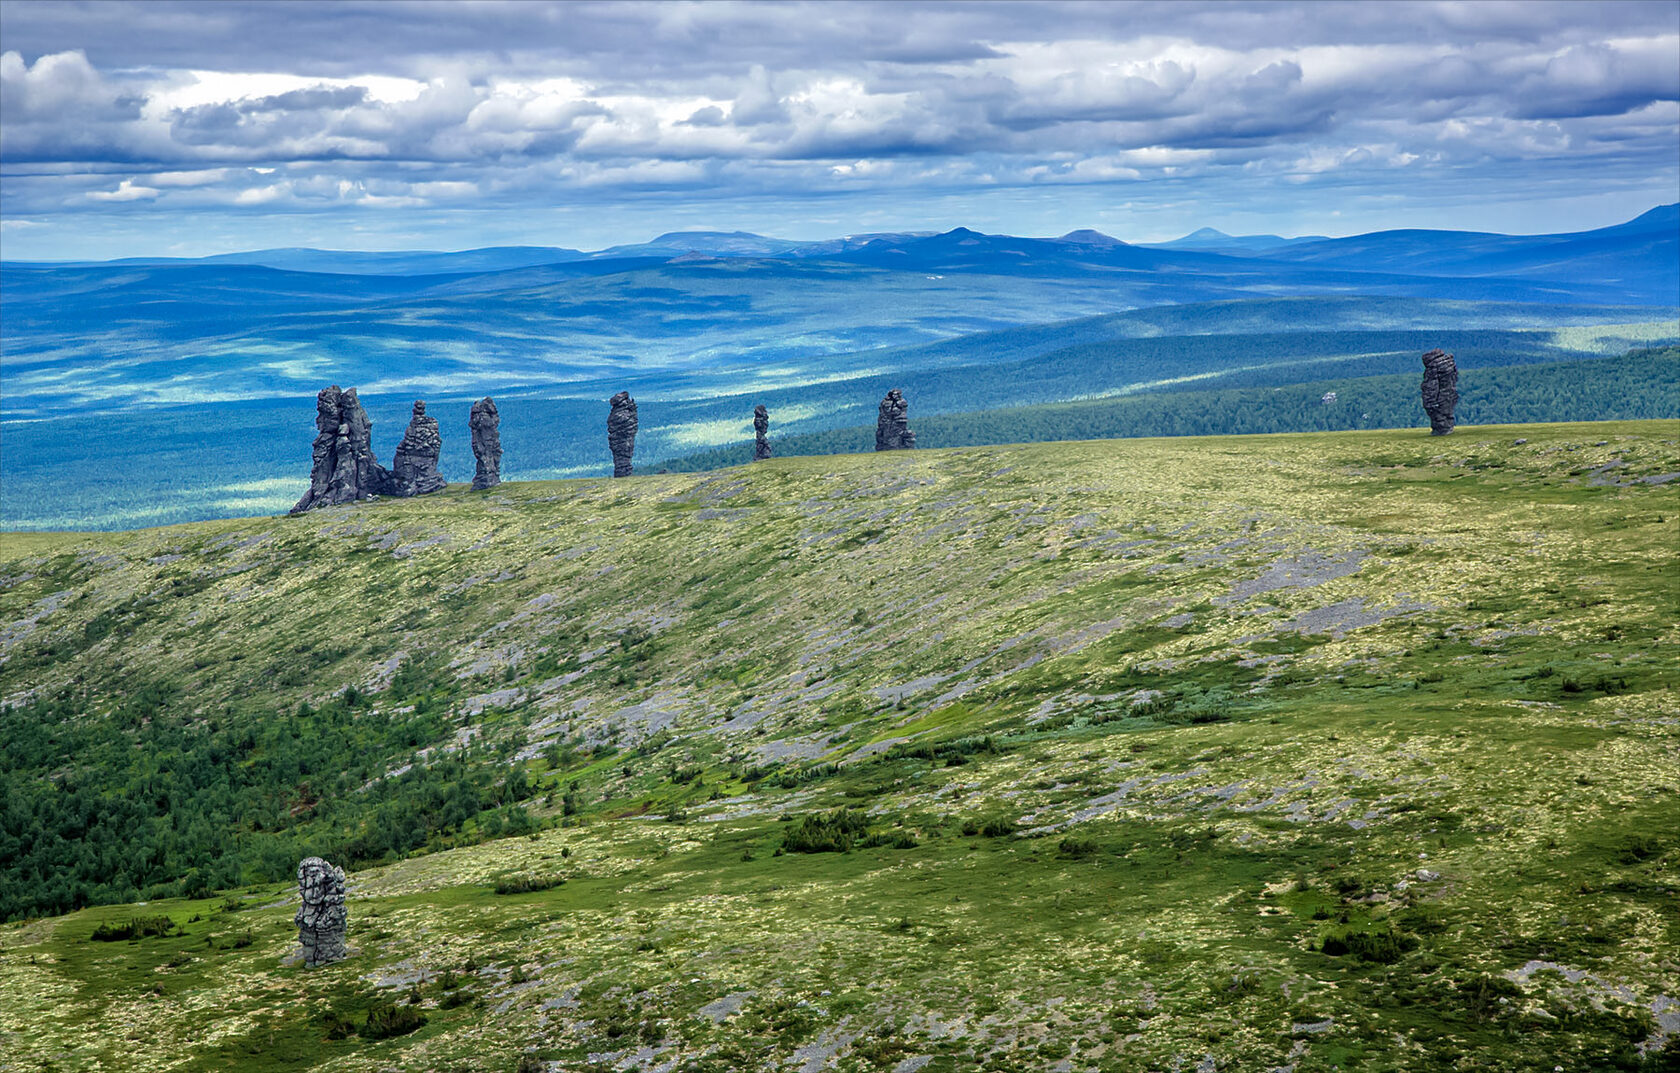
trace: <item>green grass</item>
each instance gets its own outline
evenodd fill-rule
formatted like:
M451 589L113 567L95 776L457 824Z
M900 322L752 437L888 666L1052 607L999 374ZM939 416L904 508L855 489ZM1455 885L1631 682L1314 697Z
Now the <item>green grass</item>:
M149 897L0 925L0 1050L28 1069L515 1069L524 1055L568 1069L776 1069L832 1052L834 1069L973 1070L1188 1068L1342 1070L1666 1068L1652 1004L1680 998L1680 816L1674 485L1643 482L1680 471L1680 422L1623 423L1290 436L1086 442L773 461L719 473L507 486L312 514L8 543L0 566L1 692L38 724L9 723L0 860L14 898L53 884L25 862L58 859L73 878L85 836L34 858L18 803L165 796L159 816L114 828ZM319 848L350 854L351 959L309 972L291 964L294 863ZM469 784L480 807L450 819L429 795ZM229 808L234 786L273 806ZM181 778L202 762L239 779Z

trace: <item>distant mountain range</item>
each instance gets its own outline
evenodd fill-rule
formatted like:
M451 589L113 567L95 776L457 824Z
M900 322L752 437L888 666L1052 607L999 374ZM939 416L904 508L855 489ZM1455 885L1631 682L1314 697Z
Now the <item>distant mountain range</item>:
M7 262L9 267L85 268L126 266L245 265L299 272L380 276L470 275L564 265L552 278L606 275L659 263L692 264L714 259L825 260L895 269L1047 276L1107 271L1150 271L1254 277L1267 273L1311 286L1316 271L1329 270L1373 275L1554 281L1569 289L1571 299L1670 304L1680 301L1680 205L1659 206L1621 225L1582 232L1530 235L1413 229L1383 231L1342 238L1264 235L1232 236L1208 227L1165 243L1132 244L1094 230L1078 230L1054 239L991 235L960 227L950 231L860 234L812 242L779 239L746 232L682 231L665 233L650 241L589 252L559 247L514 246L455 251L336 251L296 248L269 249L196 258L128 258L107 262ZM1519 298L1519 294L1482 292L1474 298ZM1583 293L1582 286L1601 283L1600 293ZM1208 256L1246 264L1210 262Z

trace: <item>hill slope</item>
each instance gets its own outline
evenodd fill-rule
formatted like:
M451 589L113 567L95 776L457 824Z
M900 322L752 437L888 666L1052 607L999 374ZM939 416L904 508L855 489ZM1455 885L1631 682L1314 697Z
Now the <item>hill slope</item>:
M1465 428L1446 441L1411 432L1074 443L774 461L720 473L552 483L130 533L0 537L3 726L0 896L10 917L95 901L148 900L0 927L0 1049L31 1066L512 1070L522 1054L570 1068L1046 1069L1220 1068L1584 1068L1670 1061L1680 967L1652 954L1680 943L1674 866L1680 805L1674 496L1680 423ZM289 870L308 851L351 864L352 959L308 974L281 962L292 944ZM393 1000L429 1019L412 1032L381 1040L369 1012ZM154 918L163 934L111 942L93 938Z

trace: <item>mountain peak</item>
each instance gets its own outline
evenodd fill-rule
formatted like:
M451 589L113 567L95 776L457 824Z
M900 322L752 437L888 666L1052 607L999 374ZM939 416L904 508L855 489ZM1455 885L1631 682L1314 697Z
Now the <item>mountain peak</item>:
M1107 246L1126 245L1123 241L1107 234L1093 229L1086 228L1071 231L1059 237L1059 241L1078 244Z

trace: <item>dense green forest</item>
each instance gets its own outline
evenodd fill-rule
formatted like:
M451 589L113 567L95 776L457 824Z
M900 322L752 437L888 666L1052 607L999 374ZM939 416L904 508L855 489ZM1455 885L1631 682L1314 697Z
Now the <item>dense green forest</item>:
M395 762L452 733L455 722L430 704L413 676L399 676L381 702L407 696L414 710L396 714L374 708L353 689L320 704L281 711L243 710L224 704L214 715L192 714L199 702L168 686L151 686L129 694L104 716L93 715L87 696L70 694L0 712L0 920L64 913L84 906L176 896L203 896L213 890L290 877L300 857L322 852L351 866L404 854L446 835L486 836L529 829L530 818L517 803L533 795L523 765L508 768L466 751L408 767Z
M913 396L911 422L921 447L952 447L1002 443L1159 436L1247 434L1420 427L1427 424L1418 395L1418 374L1401 374L1330 379L1279 386L1262 386L1275 368L1223 375L1222 382L1260 381L1258 385L1205 390L1163 390L1104 398L917 417ZM1460 370L1458 421L1464 425L1593 420L1653 419L1680 416L1680 346L1635 350L1622 357ZM778 455L810 455L869 451L873 448L874 426L862 425L772 439ZM680 473L750 462L753 444L747 442L695 453L662 464ZM1323 401L1328 392L1336 392L1334 402Z

